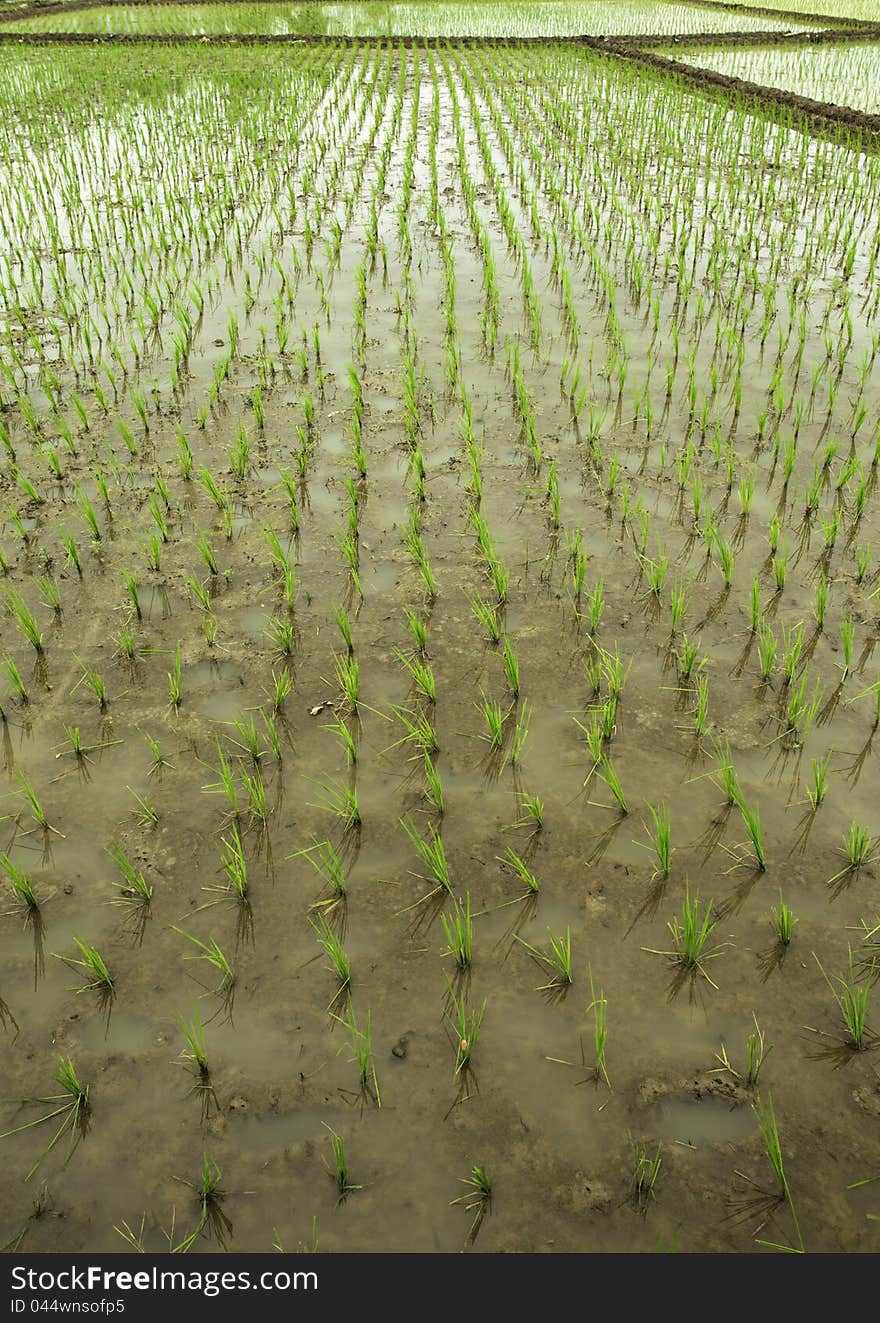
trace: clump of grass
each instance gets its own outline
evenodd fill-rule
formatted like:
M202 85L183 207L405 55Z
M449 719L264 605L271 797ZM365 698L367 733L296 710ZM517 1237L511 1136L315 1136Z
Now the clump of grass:
M60 1094L24 1099L3 1099L4 1102L28 1103L51 1107L49 1111L33 1120L17 1126L1 1134L0 1139L4 1139L60 1118L59 1124L49 1143L42 1151L23 1179L29 1180L40 1167L64 1135L68 1133L70 1137L64 1167L69 1162L78 1140L84 1133L88 1121L90 1086L80 1082L72 1059L61 1057L59 1061L59 1067L54 1079L61 1089Z

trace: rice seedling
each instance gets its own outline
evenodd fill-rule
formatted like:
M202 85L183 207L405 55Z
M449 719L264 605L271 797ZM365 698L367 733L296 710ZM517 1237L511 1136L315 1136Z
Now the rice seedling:
M639 557L643 573L648 583L649 593L659 601L665 581L669 564L667 557L661 555L656 561L644 556Z
M586 1009L586 1014L593 1013L593 1032L594 1066L596 1082L603 1078L609 1089L612 1088L606 1065L607 1023L607 999L603 991L596 992L591 966L588 966L591 999L591 1003Z
M767 1057L772 1050L772 1045L767 1046L765 1034L760 1028L756 1016L753 1011L754 1032L750 1033L746 1043L746 1071L744 1076L734 1068L730 1062L726 1047L722 1044L721 1052L715 1054L720 1064L719 1070L729 1073L733 1078L741 1080L748 1089L756 1087L760 1072Z
M424 619L414 611L409 608L405 608L406 617L419 656L424 659L427 655L427 625Z
M62 833L49 822L45 812L29 779L21 768L17 768L15 774L21 788L21 793L27 803L36 824L46 833L53 833L62 837Z
M244 902L248 894L248 871L242 843L237 824L233 823L231 831L231 838L221 837L221 867L226 877L228 890L240 901Z
M520 690L520 677L519 662L508 635L504 634L502 655L505 674L510 692L514 699L518 698Z
M505 734L504 729L505 715L500 705L497 701L487 698L485 694L481 692L481 701L477 706L478 710L482 712L488 729L488 734L481 734L477 737L488 742L492 750L501 750L504 744Z
M771 910L771 920L773 929L780 946L786 948L790 945L793 935L794 926L798 921L792 910L784 901L780 890L778 908L774 906Z
M334 1018L345 1027L349 1035L349 1045L353 1054L353 1061L357 1064L360 1090L364 1096L372 1096L377 1106L381 1108L381 1100L373 1056L371 1030L371 1012L367 1012L363 1027L359 1023L353 1005L349 1002L343 1015L334 1014Z
M507 760L516 768L520 765L531 722L531 705L526 698L519 709Z
M204 1025L194 1002L191 1009L191 1019L187 1022L179 1012L175 1017L174 1023L183 1037L185 1045L180 1054L182 1061L197 1068L202 1081L207 1080L210 1074L205 1040Z
M845 866L828 881L828 885L834 885L848 875L857 874L863 866L873 861L876 856L877 838L871 836L865 828L853 820L844 841Z
M768 1158L777 1183L779 1196L787 1202L791 1208L801 1245L800 1232L788 1182L785 1171L778 1126L772 1101L772 1097L768 1095L766 1104L760 1095L752 1105L752 1109L758 1123Z
M450 1207L463 1204L466 1211L475 1213L468 1235L468 1240L472 1243L475 1239L484 1218L491 1209L493 1189L492 1177L488 1169L480 1165L473 1165L469 1178L461 1178L461 1183L468 1187L466 1193L450 1201Z
M690 682L695 672L699 674L706 660L699 660L699 653L700 645L689 640L686 635L682 635L682 647L677 654L679 670L682 682L686 684Z
M14 590L5 590L4 595L4 600L10 613L14 618L17 627L23 638L31 645L38 656L43 654L43 637L36 619L21 594Z
M358 708L359 694L359 681L360 671L359 664L354 656L342 656L334 655L334 664L337 683L343 700L350 711L356 712Z
M276 647L279 654L282 658L288 658L293 654L295 643L295 633L293 621L272 615L269 619L265 632L266 636Z
M671 591L670 607L671 633L673 637L677 634L684 620L687 611L688 601L688 595L686 589L676 582Z
M65 1134L70 1135L63 1167L68 1165L79 1139L85 1134L90 1112L90 1086L80 1082L72 1059L61 1057L54 1081L60 1086L61 1092L54 1095L21 1099L2 1100L51 1108L45 1114L0 1134L0 1139L8 1138L28 1130L61 1119L52 1137L23 1178L28 1181L42 1165Z
M341 940L328 922L325 914L321 913L316 921L310 918L309 921L323 950L330 960L331 965L337 976L339 984L337 991L330 1003L331 1007L351 984L351 965Z
M491 644L497 645L501 636L501 627L498 616L498 608L485 602L482 598L477 597L471 600L471 610L485 631Z
M741 793L737 797L736 804L740 811L754 854L756 866L762 872L766 870L766 862L759 811L749 807Z
M359 800L356 787L337 781L321 781L314 779L313 783L323 792L323 799L315 806L331 813L342 821L345 830L358 830L362 824Z
M330 1129L331 1141L331 1150L333 1162L333 1169L331 1173L335 1182L340 1199L344 1198L348 1193L364 1188L351 1182L344 1136L338 1134Z
M420 875L426 880L433 879L437 888L453 894L446 855L440 835L429 822L427 839L421 838L410 817L400 819L400 824L427 871L427 875Z
M181 645L179 639L175 649L173 670L167 673L170 705L174 711L178 711L182 703L183 690L182 683Z
M526 887L525 895L537 895L540 889L538 879L525 860L509 846L503 856L496 856L497 860L506 869L514 874Z
M595 769L597 774L612 792L622 815L628 814L628 808L622 786L617 773L607 755L602 754L600 759L597 759Z
M29 691L14 661L10 656L6 656L3 663L6 670L11 690L16 700L23 706L27 705L29 701Z
M451 954L458 969L463 970L471 966L473 955L473 929L470 894L467 892L463 903L453 898L450 915L441 911L440 918L447 945L447 954Z
M651 1154L643 1143L635 1141L631 1133L629 1137L632 1174L632 1197L637 1208L644 1211L650 1200L656 1197L654 1188L657 1182L662 1164L662 1149L659 1143L655 1152Z
M394 649L394 654L397 659L404 667L410 676L416 689L432 704L436 701L436 683L431 663L423 662L418 656L408 657L398 649Z
M74 941L80 953L78 957L69 956L53 953L54 957L60 960L73 970L82 969L85 973L86 981L74 990L78 993L89 991L97 991L106 996L113 995L114 983L107 965L97 948L73 934Z
M668 805L662 804L655 808L650 803L647 807L651 817L653 829L647 824L643 824L650 840L650 845L642 847L651 849L655 855L656 864L653 876L667 880L670 875L672 850L671 843L671 817Z
M811 759L812 785L807 787L807 797L814 813L826 796L830 760L833 751L829 748L823 760Z
M13 862L7 853L1 853L0 858L0 869L9 881L14 896L28 912L34 913L39 910L39 900L26 873Z
M815 953L814 957L821 973L832 994L840 1012L848 1036L847 1041L852 1050L860 1051L866 1048L872 1036L868 1035L866 1020L869 1003L871 986L869 982L859 983L854 974L852 951L850 947L848 969L844 975L829 977Z
M709 942L718 920L712 914L712 901L708 902L705 908L701 913L698 891L691 900L690 888L687 883L680 917L676 915L666 924L672 940L672 948L668 950L645 949L651 953L664 955L673 960L685 974L699 974L717 991L717 986L708 975L704 967L706 962L720 955L720 948L710 946Z
M252 714L243 714L239 719L235 719L230 723L238 734L239 738L232 741L235 747L250 758L256 767L267 751L263 748L263 740L257 728L255 719Z
M77 662L82 668L82 674L70 693L74 693L82 685L86 685L93 693L101 711L106 711L108 704L106 689L103 679L95 670L76 657Z
M449 976L445 975L451 1011L446 1014L451 1030L456 1053L454 1076L471 1069L471 1059L479 1040L487 1002L485 998L479 1008L469 1005L465 998L465 994L457 995Z
M191 961L204 961L220 974L220 982L214 991L228 993L232 988L235 982L235 975L233 967L215 939L210 938L206 943L175 925L170 925L173 931L184 937L197 948L197 953L184 958Z
M345 752L348 765L354 767L358 759L358 746L354 736L345 721L338 713L334 713L333 721L320 727L335 734Z
M152 901L153 888L147 881L142 871L136 868L117 841L112 840L107 847L107 853L113 861L121 874L122 880L113 882L119 890L119 895L113 903L149 907Z
M567 987L573 983L573 969L571 951L571 939L570 926L562 936L554 936L548 927L549 948L544 951L529 944L517 934L515 938L528 952L536 962L545 966L551 973L550 982L537 989L542 991L563 986Z

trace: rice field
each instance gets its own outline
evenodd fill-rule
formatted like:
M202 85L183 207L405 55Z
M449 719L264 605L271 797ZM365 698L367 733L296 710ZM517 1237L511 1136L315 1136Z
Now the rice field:
M874 1057L880 909L877 791L880 400L880 161L872 138L839 127L816 135L793 113L565 40L509 45L327 40L286 46L0 44L0 734L3 746L0 937L0 1245L25 1251L220 1250L765 1252L877 1250L880 1091Z
M29 32L210 35L246 33L255 35L477 37L553 37L615 34L662 35L771 30L779 26L775 18L659 0L515 0L511 3L466 4L445 0L435 3L394 4L380 3L251 3L235 0L231 3L110 5L24 17L14 24ZM806 19L793 27L807 29L817 25Z
M676 59L735 78L779 89L818 101L848 107L869 114L880 114L880 83L877 76L880 65L880 45L861 43L850 46L804 47L799 49L755 48L728 50L701 48L697 51L669 51Z
M739 6L749 8L755 7L766 10L778 10L805 15L817 15L834 18L842 21L855 20L859 22L875 23L880 21L876 0L736 0Z

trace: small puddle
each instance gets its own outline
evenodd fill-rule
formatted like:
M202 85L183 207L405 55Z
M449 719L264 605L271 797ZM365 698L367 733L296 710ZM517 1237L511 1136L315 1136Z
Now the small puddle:
M651 1108L652 1130L662 1139L695 1145L720 1142L734 1142L749 1137L756 1129L756 1120L751 1110L746 1104L732 1103L727 1099L709 1096L704 1098L665 1098L657 1101Z

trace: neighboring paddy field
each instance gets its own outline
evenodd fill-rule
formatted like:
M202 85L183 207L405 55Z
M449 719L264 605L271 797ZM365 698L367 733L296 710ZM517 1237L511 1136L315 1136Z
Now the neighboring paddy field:
M266 46L0 44L0 716L5 784L0 861L1 1244L32 1251L215 1249L626 1251L876 1250L880 1148L877 1042L880 929L878 469L880 465L880 160L869 130L814 132L790 110L700 88L682 76L565 41L512 46L327 41Z
M668 51L676 59L738 79L776 88L818 101L849 107L870 114L880 114L880 44L859 43L852 46L830 46L781 49L777 47L728 50L702 48L692 51Z
M153 5L114 5L81 9L70 13L54 12L21 20L27 31L126 33L224 34L241 32L262 35L405 36L548 37L621 34L652 35L771 30L780 25L774 17L729 12L724 9L644 0L584 0L570 4L565 0L538 0L532 3L459 4L449 0L438 3L393 4L236 3ZM817 25L808 19L794 27L808 28Z

